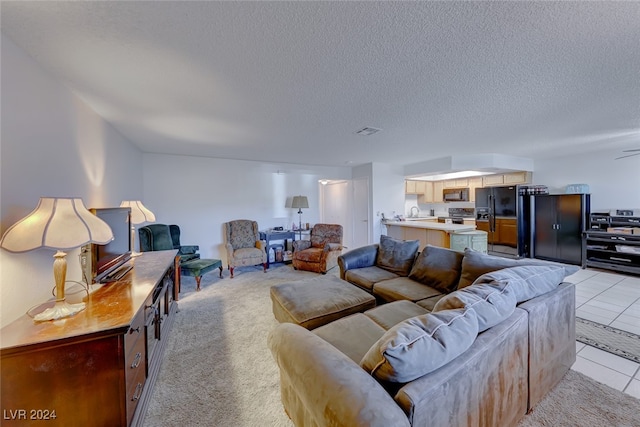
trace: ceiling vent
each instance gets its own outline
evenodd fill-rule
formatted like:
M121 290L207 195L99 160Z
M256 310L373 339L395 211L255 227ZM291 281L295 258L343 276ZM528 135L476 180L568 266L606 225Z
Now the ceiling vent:
M364 136L369 136L381 131L381 129L370 127L365 127L355 132L357 134Z

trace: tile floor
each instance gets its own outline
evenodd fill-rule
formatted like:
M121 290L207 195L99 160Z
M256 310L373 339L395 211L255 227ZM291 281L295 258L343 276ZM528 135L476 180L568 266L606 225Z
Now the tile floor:
M576 284L576 315L580 317L640 335L640 277L611 273L603 270L583 269L570 276L565 280ZM577 358L572 369L582 373L602 383L640 399L640 364L584 344L576 342Z

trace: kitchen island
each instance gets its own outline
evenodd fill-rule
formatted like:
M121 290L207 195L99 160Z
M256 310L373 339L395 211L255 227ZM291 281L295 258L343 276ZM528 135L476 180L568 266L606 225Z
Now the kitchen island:
M440 223L429 221L386 221L382 223L387 227L387 235L396 239L409 240L419 240L421 251L427 244L446 248L450 248L450 234L476 230L476 225L462 224Z

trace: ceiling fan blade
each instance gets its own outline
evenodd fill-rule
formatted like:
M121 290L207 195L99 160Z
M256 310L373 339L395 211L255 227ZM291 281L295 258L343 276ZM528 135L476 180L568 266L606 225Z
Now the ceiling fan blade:
M636 156L640 155L640 152L632 154L631 154L615 158L615 160L616 160L629 157ZM640 151L638 150L630 150L633 151Z
M623 152L635 152L640 151L640 149L632 149L628 150L623 150Z

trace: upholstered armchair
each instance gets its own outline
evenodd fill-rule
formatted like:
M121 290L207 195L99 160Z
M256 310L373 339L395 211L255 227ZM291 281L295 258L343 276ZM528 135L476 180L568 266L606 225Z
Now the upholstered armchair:
M224 224L226 240L225 246L227 253L228 266L231 278L234 277L234 267L251 266L262 264L264 273L266 273L267 264L267 256L265 248L266 244L260 240L257 221L247 220L234 220Z
M316 224L312 229L310 235L310 240L302 240L294 241L293 246L293 268L325 274L329 270L337 265L337 259L343 248L342 244L343 234L343 226L336 224Z
M141 252L178 249L178 256L180 256L180 263L200 258L200 254L196 253L199 249L199 245L181 245L180 240L180 229L178 225L155 224L139 227L138 232Z

